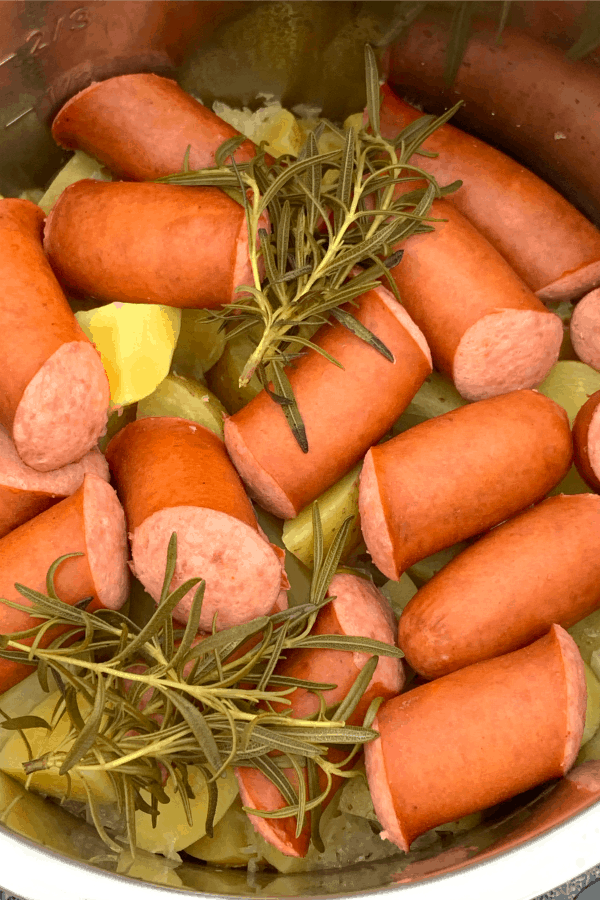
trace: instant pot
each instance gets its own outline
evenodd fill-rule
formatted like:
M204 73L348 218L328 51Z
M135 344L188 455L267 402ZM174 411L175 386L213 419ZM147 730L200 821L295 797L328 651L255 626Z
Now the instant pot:
M363 47L366 41L375 47L384 70L387 49L424 4L409 2L173 2L46 0L0 2L0 193L7 197L45 186L69 156L53 144L48 125L65 100L92 82L125 73L154 72L174 78L208 105L217 98L235 106L257 106L257 94L274 95L286 106L316 107L338 122L364 105ZM154 865L145 857L130 867L119 867L90 827L78 820L62 834L43 817L43 800L29 806L21 797L11 809L20 809L18 834L10 829L6 797L0 810L0 882L5 890L29 900L141 900L196 895L300 897L392 896L404 900L482 900L529 900L600 863L600 802L563 779L501 805L483 825L449 839L441 852L423 849L376 862L358 862L350 868L286 876L214 868L188 862L175 867L168 861ZM553 20L556 42L560 47L560 8L584 4L529 2L534 21ZM590 765L600 788L600 763Z

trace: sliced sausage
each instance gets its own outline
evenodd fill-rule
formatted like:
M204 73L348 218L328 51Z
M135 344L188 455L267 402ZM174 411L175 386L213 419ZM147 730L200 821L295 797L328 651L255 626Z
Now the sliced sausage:
M586 690L583 663L573 639L559 626L553 625L549 633L529 646L497 658L474 664L384 703L373 724L381 737L365 746L367 776L375 810L384 830L381 834L407 852L414 839L434 827L486 808L569 771L577 755L585 721Z
M600 607L600 497L592 493L551 497L494 529L456 557L415 594L406 607L400 619L398 641L411 665L427 679L437 678L470 664L520 648L544 634L552 624L570 627Z
M596 391L586 402L578 412L573 427L574 462L580 475L594 491L600 492L600 411L598 407L600 403L600 391Z
M363 536L375 564L387 577L397 581L408 567L431 554L484 531L539 500L564 477L571 463L572 447L568 419L563 408L537 391L518 391L468 405L422 423L386 442L371 448L365 458L359 489L359 507Z
M412 163L426 169L442 186L462 179L463 186L447 198L502 255L532 291L542 300L577 299L600 284L600 231L560 194L533 173L500 151L447 123L423 143L423 149L440 154L435 158L413 157ZM395 138L399 132L424 114L395 95L388 85L382 87L381 132L386 138Z
M90 451L79 461L47 473L41 473L25 465L16 452L14 445L5 429L0 426L0 538L51 506L63 498L72 494L81 485L86 474L94 474L106 481L109 479L107 464L103 455L96 449Z
M62 555L79 552L84 555L66 560L58 568L55 577L55 588L60 599L72 605L91 596L92 600L87 609L91 612L99 608L120 609L128 595L127 543L124 514L114 490L101 478L93 474L86 474L83 483L74 494L22 525L0 540L0 597L28 606L30 602L15 589L15 582L46 594L46 577L48 569ZM33 623L29 615L0 603L0 633L9 634L30 628ZM29 666L2 659L0 663L0 690L5 691L32 672ZM40 646L47 646L58 634L53 630L44 635Z
M600 175L597 162L600 155L600 121L597 104L600 93L600 73L597 67L584 61L568 61L562 51L516 28L504 28L500 42L497 38L497 23L478 19L473 21L463 59L452 88L445 83L444 72L452 25L451 16L443 9L428 8L391 49L389 81L403 91L412 91L433 111L446 108L463 98L465 105L455 118L456 123L471 130L513 154L559 190L595 221L600 221Z
M0 309L0 351L2 358L0 373L0 423L11 435L18 453L26 465L43 472L59 468L80 459L96 444L106 425L109 402L109 385L99 355L78 324L43 253L42 244L43 211L27 200L0 200L0 278L2 282L3 300Z
M313 634L340 634L369 637L393 645L395 641L395 623L391 609L384 596L367 580L347 574L333 576L328 592L334 599L320 611L313 629ZM339 704L346 696L369 656L365 654L327 649L300 649L289 652L286 659L277 668L277 673L289 677L319 682L336 684L336 688L322 693L328 707ZM303 857L308 850L310 835L310 820L308 815L301 836L296 837L296 821L294 817L271 819L250 815L250 819L256 831L285 855ZM393 698L401 691L405 680L404 668L401 660L380 656L375 674L347 724L360 724L374 697ZM278 788L258 770L248 767L237 767L236 772L243 804L251 808L274 811L288 805ZM317 695L303 688L297 688L289 697L295 718L307 718L320 710L320 703ZM343 761L348 752L342 748L329 758L336 762ZM336 777L327 802L331 799L341 781ZM294 770L284 770L297 789ZM273 707L282 712L287 707L274 703Z
M306 430L309 451L304 454L292 433L282 409L264 390L224 423L225 442L236 468L262 507L282 518L292 518L356 464L370 446L381 438L409 403L431 370L431 359L425 339L403 308L384 287L363 294L347 310L382 341L395 357L393 363L339 323L323 326L312 340L344 366L341 370L312 348L286 369Z
M46 222L44 247L51 265L59 280L73 295L92 297L103 302L155 303L183 308L210 308L229 303L242 296L234 291L239 284L253 284L248 248L248 232L244 208L217 188L116 182L108 183L85 179L71 185L61 194Z
M215 166L215 152L223 142L237 135L237 131L181 88L175 81L152 74L141 73L120 76L93 84L70 99L57 114L52 125L53 137L62 148L83 150L101 161L120 177L137 181L153 180L183 170L186 151L190 147L188 162L190 170ZM255 154L255 146L247 139L235 153L236 162L249 161Z
M573 347L579 359L586 363L596 370L600 370L600 288L586 295L574 308L570 324L570 336Z
M406 310L425 335L436 367L451 378L460 394L468 400L477 400L522 388L530 388L541 382L558 358L563 332L561 320L545 308L499 253L453 205L444 199L432 203L431 215L444 221L434 222L434 232L415 235L404 242L405 251L401 262L391 270Z
M170 591L174 590L188 579L198 577L207 581L199 629L211 633L214 616L219 630L269 614L278 600L282 585L282 563L270 544L260 535L252 506L219 438L207 428L180 418L148 417L129 424L114 437L107 448L106 455L126 515L132 550L132 570L154 600L159 601L165 570L167 549L172 533L177 532L177 563ZM194 594L192 589L174 610L174 617L185 624Z

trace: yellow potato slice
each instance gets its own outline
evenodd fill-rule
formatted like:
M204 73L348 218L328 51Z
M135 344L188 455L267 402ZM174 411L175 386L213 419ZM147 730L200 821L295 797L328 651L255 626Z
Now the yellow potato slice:
M175 792L175 786L171 778L165 787L165 791L170 799L169 803L160 806L157 827L153 829L151 816L138 810L136 814L136 824L137 846L151 853L160 853L168 858L202 838L206 833L205 827L209 796L204 777L198 767L190 766L188 770L189 783L195 796L190 802L193 820L191 825L188 824L180 794ZM230 806L238 793L238 786L233 772L230 768L218 783L218 799L214 822L218 823ZM149 803L151 798L147 794L144 799Z
M577 644L580 652L585 663L590 664L593 652L600 649L600 609L598 609L568 629L569 632Z
M111 174L103 165L82 151L77 150L72 157L59 172L38 202L39 206L48 214L61 193L71 184L83 179L92 179L104 181L111 181Z
M221 401L229 412L233 414L243 407L261 391L262 387L257 375L253 375L249 383L243 387L239 387L239 379L244 366L256 346L256 341L246 332L227 341L224 351L217 362L206 374L206 379L208 386Z
M175 887L183 887L183 882L176 872L176 863L138 849L134 858L129 850L124 850L118 857L116 873L133 879L137 879L154 884Z
M73 739L68 737L71 729L69 716L65 713L51 733L45 728L28 729L26 733L34 759L53 751L69 752ZM17 781L24 784L27 778L22 764L28 760L25 744L18 732L13 732L10 738L0 750L0 770L9 775ZM41 792L60 799L67 796L69 786L67 777L59 775L59 766L35 772L30 776L28 787L33 791ZM112 803L117 799L107 773L91 771L86 773L85 777L92 794L99 803ZM39 717L50 724L55 707L61 695L56 691L44 696L43 700L26 714ZM87 801L87 795L83 780L77 772L73 770L71 776L70 799ZM79 709L84 714L90 708L84 697L78 696Z
M218 398L207 388L192 379L176 375L168 375L151 394L137 403L137 419L155 416L176 416L191 420L200 424L211 430L221 438L223 437L223 424L227 411Z
M282 108L281 104L277 101L270 102L253 112L246 108L242 110L234 109L217 100L213 105L214 112L258 145L262 141L266 141L266 151L275 157L285 154L298 155L302 142L302 136L296 120L292 113Z
M584 662L587 694L586 716L584 730L581 743L581 747L588 742L595 734L600 726L600 683L593 670L588 664Z
M109 380L112 406L124 406L135 402L151 394L168 374L174 350L180 332L181 310L159 305L113 303L102 307L76 313L76 318L84 331L96 346Z
M215 828L212 839L206 835L184 849L186 853L217 866L234 867L246 867L251 855L256 855L255 834L247 814L243 810L241 800L237 797Z

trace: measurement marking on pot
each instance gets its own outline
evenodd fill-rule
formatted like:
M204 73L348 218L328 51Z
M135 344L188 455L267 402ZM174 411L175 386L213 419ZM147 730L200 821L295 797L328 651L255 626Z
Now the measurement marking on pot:
M16 57L17 54L13 52L2 60L0 62L0 67L4 65Z
M17 115L17 116L4 125L5 130L20 120L30 113L34 111L34 107L31 107L26 110Z

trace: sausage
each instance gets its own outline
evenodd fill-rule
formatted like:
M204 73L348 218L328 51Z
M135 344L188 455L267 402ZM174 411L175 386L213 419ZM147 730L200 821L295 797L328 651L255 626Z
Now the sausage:
M563 332L561 320L544 307L498 252L457 209L444 199L432 203L431 216L448 221L435 222L435 231L412 236L403 244L405 251L402 260L391 272L407 312L423 332L430 347L435 367L451 378L460 394L468 400L477 400L521 388L530 388L541 382L558 358Z
M461 178L463 186L447 198L502 255L528 287L543 301L574 300L600 284L600 231L556 191L537 176L500 151L447 123L424 142L423 149L440 154L437 158L413 158L412 164L424 167L443 186ZM387 84L382 86L381 133L388 138L395 138L400 131L423 114L396 96Z
M425 339L404 309L386 289L381 287L357 297L357 305L344 307L383 342L394 356L394 364L339 323L323 326L312 339L345 367L339 369L312 348L286 369L307 433L308 453L302 451L292 433L281 408L264 390L223 424L227 449L240 475L263 508L282 518L292 518L355 465L370 446L381 438L409 403L431 370L431 357Z
M600 174L597 167L600 154L600 123L597 107L600 90L600 73L595 65L567 60L562 51L516 28L505 28L498 42L496 22L474 20L462 63L452 88L444 82L444 70L452 25L451 18L444 10L427 9L391 49L389 81L405 92L410 91L434 111L449 107L462 98L466 105L455 117L456 122L513 154L559 190L595 222L600 221Z
M70 495L82 484L84 476L89 473L94 474L106 481L109 479L107 464L102 454L96 449L90 451L79 461L48 473L40 473L25 465L20 459L6 430L0 426L0 538L56 503L61 499Z
M583 663L573 639L559 626L553 625L547 634L529 646L497 658L474 664L388 701L380 709L373 725L381 737L365 746L367 777L375 811L385 830L381 834L407 852L414 839L434 827L484 809L567 772L577 756L585 719L586 691Z
M0 351L2 358L0 373L0 423L11 435L18 454L26 465L43 472L56 469L81 459L97 442L106 425L109 402L109 383L98 354L78 324L43 253L41 237L44 214L36 205L26 200L8 199L0 201L0 277L2 282L3 300L0 310Z
M114 437L107 447L106 457L125 511L132 550L132 571L155 601L159 601L164 576L168 543L173 532L177 532L177 564L170 590L174 590L191 577L205 578L206 584L199 630L210 632L217 613L216 629L220 630L270 613L278 598L282 584L282 563L269 543L260 535L252 506L219 438L207 428L180 418L148 417L129 424ZM191 589L174 609L174 618L186 623L194 593Z
M224 141L238 135L237 131L181 88L175 81L152 74L141 73L120 76L92 84L69 100L56 115L52 127L52 135L60 146L67 149L81 149L102 162L120 177L137 181L151 181L183 170L186 151L190 145L188 162L190 170L215 166L215 152ZM242 163L255 157L255 146L247 139L235 153L236 162Z
M99 608L120 609L128 595L127 543L124 514L114 490L101 478L94 474L86 474L82 484L73 494L16 529L0 540L0 597L29 607L29 601L16 591L15 582L46 594L46 573L55 560L64 554L80 552L85 555L65 560L56 570L55 587L60 599L72 605L86 598L93 598L86 610L93 612ZM0 633L9 634L32 627L32 621L28 614L0 604ZM3 658L0 662L0 687L4 691L26 678L32 671L29 667ZM41 646L46 646L60 633L53 629L42 637Z
M234 288L241 284L254 284L248 251L248 232L244 208L218 188L117 182L108 183L85 179L69 186L61 195L47 218L43 247L59 280L74 296L92 296L102 302L154 303L185 308L211 308L230 303L241 296Z
M600 607L600 497L592 493L551 497L494 529L456 557L415 594L399 619L398 642L409 662L424 678L433 679L474 663L515 650L539 638L554 623L567 629Z
M579 473L586 483L595 491L600 493L600 413L597 408L600 403L600 391L596 391L586 402L577 414L573 427L573 439L574 461Z
M600 289L596 289L585 296L574 308L570 324L570 336L573 347L579 359L586 363L596 370L600 370Z
M537 391L515 392L468 405L424 422L369 450L362 470L359 491L359 508L363 537L375 564L387 577L397 581L408 567L429 555L488 529L540 499L565 476L571 464L572 448L568 419L563 408Z
M332 578L327 594L336 598L321 610L313 627L312 634L340 634L370 637L394 646L395 640L395 622L389 605L381 592L365 579L349 574L338 574ZM348 652L329 649L296 649L277 668L277 673L289 677L336 684L336 688L322 693L328 707L336 705L346 696L359 673L369 658L367 654L353 653L349 660ZM296 837L296 817L272 819L249 815L254 828L266 840L287 856L305 857L309 845L310 823L308 815L301 836ZM371 701L376 697L390 698L402 691L405 679L402 661L388 657L381 657L371 681L348 723L356 725L361 723ZM248 767L237 767L236 772L243 804L252 808L273 811L288 805L278 788L259 770ZM318 695L299 687L289 697L295 718L307 718L320 710ZM343 749L330 758L336 762L343 761L348 752ZM337 778L326 802L331 799L342 779ZM274 709L282 711L288 707L273 702ZM294 770L285 770L289 779L295 775Z

